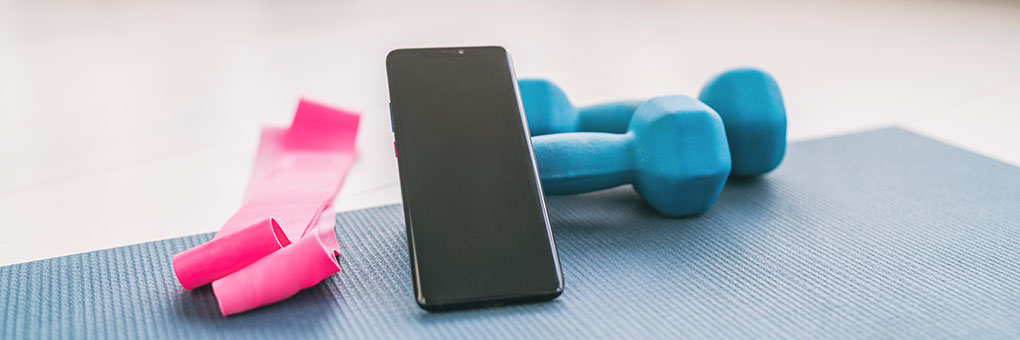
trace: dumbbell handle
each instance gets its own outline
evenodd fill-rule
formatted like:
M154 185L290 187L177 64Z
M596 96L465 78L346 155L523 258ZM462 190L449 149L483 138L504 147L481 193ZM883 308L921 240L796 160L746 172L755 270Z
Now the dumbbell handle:
M531 138L544 193L550 195L573 194L602 190L633 182L637 172L631 150L633 133L622 134L589 132L574 132L538 136Z
M557 131L560 132L595 132L624 133L627 131L631 118L636 110L644 100L632 100L607 103L579 108L578 123L575 131Z

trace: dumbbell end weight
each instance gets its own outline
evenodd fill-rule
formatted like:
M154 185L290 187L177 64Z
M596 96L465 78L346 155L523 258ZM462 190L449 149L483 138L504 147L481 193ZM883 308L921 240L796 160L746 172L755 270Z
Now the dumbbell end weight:
M724 122L732 159L732 176L758 176L773 170L780 164L785 154L787 121L784 103L777 82L766 72L751 68L739 68L726 71L711 79L700 93L699 99L717 112Z
M663 96L649 99L634 113L629 130L636 134L636 156L639 170L634 186L640 195L661 214L668 216L688 216L701 214L708 211L718 198L731 170L731 159L723 122L714 110L697 100L686 96Z
M531 136L537 136L556 133L576 131L578 111L570 102L562 90L552 82L544 79L519 79L518 85Z
M554 83L545 79L519 79L518 84L531 135L536 136L558 133L575 132L598 132L621 133L626 132L631 116L643 100L620 101L578 108L573 106L563 91Z

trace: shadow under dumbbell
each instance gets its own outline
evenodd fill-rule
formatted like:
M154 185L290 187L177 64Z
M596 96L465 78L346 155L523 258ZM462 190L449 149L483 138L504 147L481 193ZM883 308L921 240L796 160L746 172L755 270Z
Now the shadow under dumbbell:
M766 177L729 179L719 199L706 214L680 218L661 215L639 197L631 185L590 193L570 196L546 196L547 206L554 234L558 244L571 243L572 247L579 245L620 250L633 249L642 252L654 251L651 246L657 243L669 248L683 247L686 242L702 242L707 239L713 239L719 231L733 232L733 228L753 228L755 219L765 215L778 201L773 192L773 184ZM663 243L664 240L676 240L671 243Z
M652 238L665 233L672 234L697 225L700 216L679 218L665 216L657 212L637 194L631 185L625 185L614 188L591 193L563 196L547 196L547 206L554 235L559 245L569 244L568 249L578 247L583 248L605 249L618 251L630 249L646 249Z
M575 227L598 228L622 228L629 229L631 224L628 220L630 216L653 216L658 214L652 207L642 200L631 185L623 185L615 188L589 193L575 195L547 196L546 199L549 216L554 228ZM608 214L591 215L591 207L595 207L599 211ZM562 199L569 196L571 199Z
M725 210L740 209L750 203L756 207L774 200L771 188L772 184L764 175L754 177L733 177L728 179L721 195L709 212L700 215L684 217L670 217L661 215L640 197L630 184L610 189L589 193L575 195L547 196L546 199L549 216L554 228L558 226L564 227L585 226L591 228L615 228L632 226L636 223L648 220L662 220L677 224L687 224L713 215L713 210ZM594 216L590 213L593 206L601 213Z

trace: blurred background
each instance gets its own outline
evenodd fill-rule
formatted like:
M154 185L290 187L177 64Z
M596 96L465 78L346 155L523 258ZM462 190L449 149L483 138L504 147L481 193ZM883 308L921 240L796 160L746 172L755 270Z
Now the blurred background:
M336 201L338 211L400 202L387 107L388 98L384 64L385 53L395 48L470 45L503 45L512 53L518 77L546 77L560 84L576 105L668 94L696 94L711 75L735 66L757 66L776 76L787 104L790 142L894 124L1017 165L1020 157L1020 1L727 1L723 2L647 1L186 1L0 1L0 250L0 265L217 230L240 205L262 125L288 125L300 96L363 113L358 145L359 157Z

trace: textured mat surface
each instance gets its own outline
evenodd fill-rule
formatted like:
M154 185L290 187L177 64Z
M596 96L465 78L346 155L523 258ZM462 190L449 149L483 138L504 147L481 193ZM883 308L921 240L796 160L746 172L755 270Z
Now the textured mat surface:
M895 128L792 144L783 166L761 179L729 182L718 202L706 216L674 220L658 216L627 187L587 195L550 198L548 203L567 284L564 294L553 302L444 313L425 313L414 304L400 206L388 206L338 214L337 231L343 253L342 272L284 302L228 318L221 317L208 287L191 292L183 291L172 276L170 255L208 240L213 234L198 235L9 266L0 268L0 338L313 338L508 338L555 337L840 338L1020 337L1020 169Z

